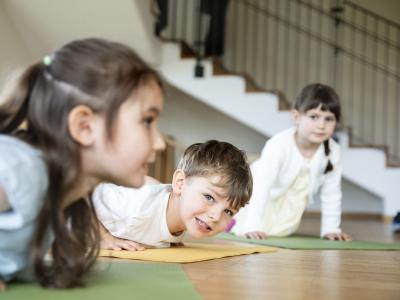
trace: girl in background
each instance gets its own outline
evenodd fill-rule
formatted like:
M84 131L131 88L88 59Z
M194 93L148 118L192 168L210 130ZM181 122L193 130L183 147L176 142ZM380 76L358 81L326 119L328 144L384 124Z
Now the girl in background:
M131 187L143 186L148 164L154 160L156 151L165 147L157 127L157 118L163 107L162 85L159 75L145 63L129 48L121 44L99 39L86 39L71 42L44 59L28 68L22 75L10 95L1 101L0 112L0 284L5 289L5 282L15 279L30 279L34 272L38 281L44 286L63 288L81 285L83 277L94 263L98 252L99 240L97 221L89 195L96 185L104 181ZM43 260L51 244L52 261ZM22 131L18 128L25 121L26 129Z
M268 236L287 236L295 232L300 224L301 218L307 204L311 203L315 194L320 190L322 217L320 234L324 239L351 241L351 237L340 230L341 214L341 180L342 170L339 145L331 138L341 114L339 97L331 87L318 83L305 86L296 99L293 115L296 126L278 133L267 141L260 158L253 163L251 167L254 182L253 193L248 206L240 211L236 218L236 224L231 231L237 234L244 235L251 239L264 239Z

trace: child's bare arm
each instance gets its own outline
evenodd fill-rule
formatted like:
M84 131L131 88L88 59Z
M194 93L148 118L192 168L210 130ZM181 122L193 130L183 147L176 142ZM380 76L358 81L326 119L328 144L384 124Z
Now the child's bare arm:
M183 247L184 245L184 243L182 242L173 242L175 243L170 243L170 246L173 247Z
M152 246L146 245L133 241L120 238L113 236L99 221L99 226L101 239L100 246L101 249L115 250L119 250L140 251L144 250L147 248L153 248Z
M0 212L2 212L6 211L10 209L10 205L7 199L7 197L3 188L0 185Z

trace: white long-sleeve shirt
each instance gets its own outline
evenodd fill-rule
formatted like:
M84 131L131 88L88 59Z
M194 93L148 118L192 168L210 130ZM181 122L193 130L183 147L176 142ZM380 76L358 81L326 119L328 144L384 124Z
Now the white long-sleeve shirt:
M323 143L317 150L311 160L307 161L299 151L295 141L295 136L296 128L290 128L277 134L267 141L262 151L261 157L251 165L251 169L253 177L253 194L247 208L240 211L236 218L237 223L233 229L233 232L240 234L253 231L262 231L262 221L266 203L284 194L304 167L310 168L309 204L313 202L313 198L320 190L321 208L322 212L321 229L321 237L328 233L340 233L341 209L341 179L342 169L340 153L340 146L332 139L329 140L330 152L329 158L334 168L331 172L324 174L328 159L325 154Z

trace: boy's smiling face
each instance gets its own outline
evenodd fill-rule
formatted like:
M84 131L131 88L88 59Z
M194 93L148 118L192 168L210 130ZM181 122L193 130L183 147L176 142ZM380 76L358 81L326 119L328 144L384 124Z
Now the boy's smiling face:
M191 237L200 238L215 235L225 230L232 218L238 211L231 206L225 189L217 186L220 180L220 176L214 175L215 176L205 177L194 176L185 179L181 189L179 203L179 214L180 220L184 228Z

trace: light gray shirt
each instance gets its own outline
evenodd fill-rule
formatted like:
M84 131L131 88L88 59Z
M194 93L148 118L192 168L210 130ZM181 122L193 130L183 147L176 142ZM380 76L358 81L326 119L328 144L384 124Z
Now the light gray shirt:
M29 145L14 137L6 135L0 135L0 186L4 190L11 209L0 213L0 277L6 281L16 278L26 278L31 272L31 240L36 227L36 219L42 207L48 184L48 178L46 166L42 158L41 152Z

